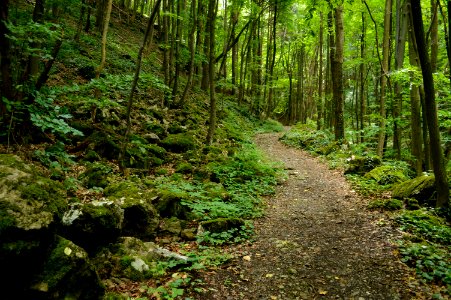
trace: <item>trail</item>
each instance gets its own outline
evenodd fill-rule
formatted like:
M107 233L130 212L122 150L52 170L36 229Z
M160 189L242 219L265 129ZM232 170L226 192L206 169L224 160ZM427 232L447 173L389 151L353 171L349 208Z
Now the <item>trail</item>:
M256 143L271 159L283 162L289 174L289 178L277 188L276 194L268 200L268 208L265 216L255 222L256 238L254 243L234 249L240 254L228 265L203 276L208 292L200 295L197 299L219 299L223 300L254 299L278 299L282 300L299 299L354 299L359 300L378 299L422 299L412 294L412 283L407 282L410 275L395 255L397 249L389 242L398 238L396 232L389 226L380 226L384 221L384 215L366 210L366 203L352 190L339 171L330 170L323 164L303 151L287 147L278 141L280 134L269 133L256 136Z

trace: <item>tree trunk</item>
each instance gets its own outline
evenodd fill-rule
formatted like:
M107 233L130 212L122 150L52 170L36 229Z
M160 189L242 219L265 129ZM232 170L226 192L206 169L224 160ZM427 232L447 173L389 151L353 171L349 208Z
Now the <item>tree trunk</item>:
M382 58L381 75L381 80L379 110L380 115L379 130L377 151L377 155L382 158L383 156L386 133L386 106L388 73L389 69L389 58L390 40L391 22L392 4L392 0L386 0L385 2L384 25L384 29L382 50L383 54Z
M42 24L43 22L44 16L44 12L45 0L37 0L35 4L34 10L33 13L33 22ZM38 75L39 71L39 66L40 58L35 54L31 54L29 58L29 64L28 75L35 78ZM32 48L36 48L36 49L41 47L41 44L34 41L31 45Z
M366 113L366 108L365 85L366 87L365 64L364 62L365 58L365 45L366 29L365 16L363 11L362 14L362 29L360 41L360 54L361 62L359 67L360 89L359 96L360 108L359 113L360 125L358 128L360 131L360 138L359 140L362 144L364 141L364 120Z
M421 175L423 171L423 153L422 149L423 141L422 137L421 120L421 107L420 92L419 87L413 84L413 78L414 74L411 71L411 77L410 100L411 104L410 108L411 114L411 145L412 153L415 158L413 164L415 168L417 177ZM418 55L416 51L415 38L413 32L409 36L409 61L411 66L419 67Z
M184 106L188 92L192 85L193 78L194 72L194 64L195 50L194 43L196 27L197 20L196 15L197 5L196 0L191 0L191 27L189 37L189 47L190 55L189 70L187 82L180 100L179 106Z
M209 64L208 68L209 78L210 103L209 126L206 141L207 145L211 145L213 141L214 134L216 126L216 109L215 86L215 41L216 43L215 34L215 27L214 25L216 20L217 4L216 0L209 0L208 9L208 21L211 26L207 28L209 28Z
M149 20L144 38L138 53L135 72L129 95L127 100L126 121L126 129L123 138L121 148L118 159L120 169L122 173L126 173L125 162L125 156L127 149L127 145L131 129L131 111L133 103L133 99L140 73L143 53L147 44L147 40L151 34L155 19L160 6L162 0L156 0L152 13Z
M77 28L76 34L74 36L74 41L78 42L83 28L83 22L86 9L86 0L82 0L81 3L80 14L79 18L79 22Z
M437 70L438 48L439 50L438 35L438 9L437 0L432 0L430 1L431 5L431 18L432 16L430 28L431 40L431 69L434 74Z
M343 113L344 105L343 78L343 66L344 44L343 10L343 4L335 8L335 52L331 48L331 53L334 53L332 63L332 74L333 92L335 119L335 124L334 128L335 138L336 141L343 142L345 137L344 134L344 117Z
M406 15L406 6L403 4L401 4L401 0L396 0L396 42L395 69L399 70L403 67L405 50L406 34L407 36L408 19ZM400 83L396 81L394 90L395 92L394 99L393 112L394 124L393 147L397 154L397 159L400 160L401 158L401 129L399 124L400 122L399 118L401 117L402 103L402 87Z
M435 101L435 96L434 83L432 75L432 71L425 40L420 0L411 0L411 11L418 51L423 77L423 83L425 91L425 97L426 111L428 122L428 127L430 138L432 161L435 178L435 184L437 192L437 207L448 207L449 203L449 190L443 154L441 147L441 139L438 124L437 109Z
M323 114L323 93L322 95L323 89L323 38L324 34L323 21L323 15L321 11L320 14L320 22L319 43L319 58L318 79L318 89L317 110L317 130L321 129L322 118Z

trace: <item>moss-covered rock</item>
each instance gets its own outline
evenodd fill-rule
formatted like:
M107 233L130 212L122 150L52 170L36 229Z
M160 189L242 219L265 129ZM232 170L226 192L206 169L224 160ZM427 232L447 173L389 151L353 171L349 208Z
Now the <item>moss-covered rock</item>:
M367 179L375 180L379 184L384 185L398 183L405 181L409 179L403 172L403 171L396 167L388 165L384 165L375 168L363 176Z
M374 200L369 203L368 206L369 209L377 209L394 211L403 208L403 203L401 200L395 199L377 199L379 200Z
M56 241L47 258L39 275L33 281L31 288L31 299L102 299L104 292L104 288L94 267L89 260L86 251L72 242L61 237L57 237Z
M111 167L101 163L97 162L89 165L85 172L82 173L79 178L84 184L88 188L98 187L105 188L108 184L108 177L112 171Z
M180 218L184 218L188 212L187 211L188 208L181 205L182 200L188 198L188 194L184 192L178 192L167 190L160 190L158 193L158 197L155 202L155 207L162 217L172 217L172 216Z
M185 174L192 173L193 169L193 166L189 163L185 162L181 162L181 163L177 165L175 172Z
M432 175L424 175L419 177L403 182L399 184L394 187L392 193L392 197L398 199L411 198L416 199L419 203L423 204L432 201L435 191L435 177Z
M66 206L65 193L63 186L59 183L43 177L34 169L14 155L0 154L0 279L0 286L2 293L6 290L11 292L15 296L19 295L35 273L39 269L50 246L53 242L56 228Z
M118 143L118 140L106 132L96 131L88 138L89 141L92 146L92 149L102 157L109 159L117 159L120 151L120 147Z
M344 173L347 174L360 174L362 175L372 170L381 164L381 159L377 156L352 156L352 157L348 159L348 165Z
M171 217L163 220L162 221L160 225L160 230L163 232L172 234L177 236L180 235L180 234L182 230L182 224L180 220L175 217Z
M112 201L94 201L84 204L79 203L73 204L69 210L64 214L62 222L62 235L73 241L84 248L89 252L96 251L99 247L115 241L120 236L124 217L124 211L120 207Z
M127 235L146 239L154 237L159 223L159 214L152 204L152 201L157 197L156 194L145 186L140 186L139 184L132 181L123 181L121 182L112 184L105 189L105 194L109 199L114 201L124 210L124 218L122 230L124 235Z
M177 134L171 134L161 141L161 143L165 149L172 152L179 153L185 152L189 150L195 149L196 145L195 140L192 133L179 133Z
M227 231L233 229L240 229L243 225L244 227L245 223L243 219L237 218L217 218L219 219L215 219L201 222L200 224L203 229L203 230L215 233Z

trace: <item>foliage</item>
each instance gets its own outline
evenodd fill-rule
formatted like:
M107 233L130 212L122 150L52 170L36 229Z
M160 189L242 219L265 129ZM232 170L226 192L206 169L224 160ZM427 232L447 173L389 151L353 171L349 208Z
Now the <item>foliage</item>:
M368 205L368 209L375 209L390 210L390 211L394 210L398 210L403 208L403 203L401 200L393 199L377 199L379 200L374 200L369 203Z
M240 226L240 228L232 228L228 230L220 232L212 232L206 231L201 233L197 235L197 243L200 244L214 245L212 246L234 243L239 243L244 241L250 239L253 234L253 224L250 222L246 222L245 225Z
M402 230L412 234L399 242L400 247L400 251L403 257L402 260L406 263L416 268L417 272L423 279L446 285L448 295L451 295L451 253L450 249L451 241L451 228L447 222L442 218L436 215L434 210L421 209L414 211L407 211L403 212L395 218L396 222L400 225Z

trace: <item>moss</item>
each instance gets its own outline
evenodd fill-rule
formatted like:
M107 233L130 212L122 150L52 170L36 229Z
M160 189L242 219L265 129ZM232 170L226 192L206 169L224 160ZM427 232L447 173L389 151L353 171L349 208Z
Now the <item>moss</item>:
M161 168L157 168L155 171L155 174L158 175L166 175L168 174L168 170L166 168L160 167Z
M85 186L89 188L98 187L105 188L108 184L108 177L112 170L109 166L98 162L94 162L96 163L91 164L84 173L80 175L80 179L85 185Z
M148 146L147 144L147 150L151 153L156 157L161 158L159 159L164 159L166 154L167 154L167 151L163 148L157 145L153 144L149 144Z
M383 165L385 166L380 166L375 168L363 176L367 179L370 179L375 181L379 184L384 185L398 183L405 181L409 179L403 172L403 171L396 167L388 165Z
M170 217L174 216L179 218L184 217L187 212L187 207L182 207L181 203L183 199L187 199L189 195L185 192L182 192L166 190L159 190L159 197L155 203L155 207L159 212L162 217Z
M154 133L161 137L162 135L163 137L166 133L166 130L164 126L164 125L154 122L149 122L147 123L146 123L145 127L147 131Z
M394 199L382 199L380 200L376 200L372 201L368 204L368 208L371 209L377 209L388 210L392 211L402 209L404 203L400 200Z
M191 173L193 169L193 167L190 163L182 162L181 163L177 165L175 172L177 173L181 173L186 174Z
M428 202L433 196L435 189L434 184L435 186L435 177L432 175L424 175L419 177L403 182L395 186L393 189L392 197L399 199L408 198L413 198L417 200L421 203Z
M373 156L367 155L369 156L354 156L350 159L348 161L348 165L345 171L345 174L364 174L370 171L375 168L381 164L381 159L377 156Z
M107 187L105 188L104 193L107 197L114 200L115 199L119 199L123 197L127 199L130 198L134 198L143 197L139 195L142 193L142 189L137 183L130 181L122 181L120 182L111 184Z
M172 152L179 153L185 152L196 148L195 140L192 134L186 133L179 133L177 134L171 134L161 141L161 143L165 149L166 149Z
M230 230L231 229L242 228L240 227L245 225L245 224L244 220L239 218L217 218L219 219L210 220L202 222L201 221L201 226L207 231L216 233Z
M33 286L36 293L48 299L101 299L104 293L104 288L93 265L89 261L87 253L81 248L70 241L60 237L58 237L54 246L49 256L44 265L43 271L36 280Z

